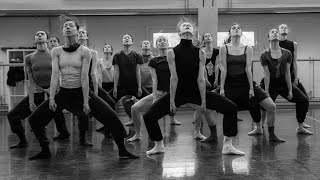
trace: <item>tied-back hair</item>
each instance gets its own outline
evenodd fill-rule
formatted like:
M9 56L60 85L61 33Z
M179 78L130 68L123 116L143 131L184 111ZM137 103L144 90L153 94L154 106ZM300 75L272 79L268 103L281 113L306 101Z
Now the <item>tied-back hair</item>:
M59 18L60 24L61 22L61 26L63 29L63 24L68 21L73 21L75 24L77 28L78 31L80 27L80 25L79 21L76 17L72 16L60 15Z
M53 35L52 34L49 38L49 39L54 38L58 41L59 45L60 44L60 40L57 36Z
M111 54L112 56L113 52L113 48L111 44L109 44L105 41L104 45L102 49L104 52L104 48L107 44L108 45L110 46L112 51Z

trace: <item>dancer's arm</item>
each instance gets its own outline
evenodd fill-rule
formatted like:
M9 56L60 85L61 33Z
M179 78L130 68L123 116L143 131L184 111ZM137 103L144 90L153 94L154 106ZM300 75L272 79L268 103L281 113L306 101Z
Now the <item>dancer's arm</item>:
M138 97L141 96L142 91L141 88L141 74L140 70L141 68L141 64L137 64L136 69L136 75L138 87Z
M292 85L291 80L290 69L291 63L286 63L285 79L287 84L288 90L288 98L291 99L292 97Z
M294 84L296 84L297 86L298 82L298 78L299 80L298 76L298 72L297 57L297 51L298 51L297 47L297 43L295 41L294 43L294 49L293 60L292 58L293 62L292 61L293 65L293 70L295 79L294 80Z
M51 53L52 61L52 72L50 84L50 101L54 101L55 94L57 90L57 87L59 83L60 72L59 69L59 52L60 48L53 48Z
M220 87L220 94L224 95L225 91L224 88L226 76L227 71L226 58L226 48L225 46L221 46L220 49L219 53L220 63L221 66L220 67L221 74Z
M214 66L215 70L215 78L214 85L213 85L215 89L218 85L218 80L220 68L219 69L220 63L220 61L219 56L216 56L215 67Z
M252 62L253 54L252 47L250 46L247 47L246 56L246 72L249 83L250 88L249 93L249 95L253 95L254 96L253 84L252 71Z
M91 77L94 89L94 93L97 94L98 94L98 88L97 73L97 55L98 57L97 51L93 50L91 50L92 59L92 63L90 75Z
M198 80L198 85L201 98L202 102L201 106L204 108L206 107L206 86L204 74L205 70L206 53L205 51L200 49L199 52L199 56L200 60L199 65L199 72L197 82Z
M28 89L29 101L30 111L32 108L30 107L35 106L34 101L34 96L35 84L33 78L31 65L31 61L30 56L27 55L25 58L25 69L27 73L28 77Z
M265 76L264 77L265 91L268 95L269 94L269 90L270 78L270 73L269 69L267 65L265 65L264 67L263 65L264 73Z
M177 88L178 78L176 70L175 57L174 51L171 49L169 50L168 51L168 55L167 60L168 62L171 75L170 78L170 103L173 103L174 105L175 101L176 90Z
M91 52L88 48L84 47L83 46L82 57L82 63L81 76L81 80L83 95L83 106L88 105L89 95L89 80L88 76L90 64L91 56Z
M156 71L154 68L150 67L149 68L151 73L153 84L153 100L154 102L156 98L156 94L157 88L158 80L157 76Z

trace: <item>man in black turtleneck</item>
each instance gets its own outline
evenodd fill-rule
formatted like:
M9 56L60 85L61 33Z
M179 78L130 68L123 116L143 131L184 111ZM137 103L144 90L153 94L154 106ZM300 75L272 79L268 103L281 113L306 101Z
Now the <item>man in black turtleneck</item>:
M223 125L223 129L225 137L222 152L223 154L244 155L244 153L236 149L232 145L232 137L237 136L237 108L235 104L226 98L214 92L206 92L206 87L204 73L206 53L198 48L192 45L192 38L194 33L192 24L189 20L181 19L177 26L179 29L179 33L181 40L180 44L168 51L168 61L171 73L170 82L170 92L160 99L156 101L144 115L144 119L147 130L151 140L155 141L155 147L152 149L146 152L146 154L150 155L164 152L164 147L162 134L158 122L159 119L171 112L175 112L176 108L184 104L189 103L200 105L203 110L203 113L206 108L216 110L224 115Z

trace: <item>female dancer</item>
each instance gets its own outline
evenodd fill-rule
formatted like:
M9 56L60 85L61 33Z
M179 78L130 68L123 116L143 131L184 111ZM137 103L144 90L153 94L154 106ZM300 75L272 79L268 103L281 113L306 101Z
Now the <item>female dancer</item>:
M287 100L296 104L296 116L298 123L297 134L305 134L310 135L314 134L303 127L303 123L305 119L308 108L308 98L296 85L291 83L290 68L292 61L292 56L290 51L280 47L279 42L280 37L278 29L271 29L268 35L269 43L269 48L262 53L260 59L262 65L264 69L265 76L261 83L261 85L270 95L274 102L279 94L280 95ZM269 118L269 114L266 116Z
M240 43L240 39L242 35L242 31L239 24L233 24L229 29L230 43L225 45L220 48L221 70L221 85L220 94L224 95L232 101L237 104L239 110L249 110L250 114L253 119L258 125L254 130L248 133L248 135L257 135L263 133L261 124L261 120L260 105L267 110L268 116L268 124L274 124L276 112L276 105L272 100L252 79L252 62L253 52L251 46L245 46ZM269 126L269 141L275 141L284 142L284 140L276 136L274 132L274 126Z

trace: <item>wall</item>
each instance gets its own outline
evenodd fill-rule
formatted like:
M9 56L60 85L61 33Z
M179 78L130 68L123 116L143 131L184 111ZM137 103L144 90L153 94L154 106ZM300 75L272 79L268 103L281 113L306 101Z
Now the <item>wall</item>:
M297 41L299 45L298 59L308 59L310 56L316 59L320 59L320 51L318 50L320 39L319 33L320 25L317 20L320 18L320 13L306 13L304 14L239 14L219 15L218 21L219 25L219 31L227 31L229 27L233 22L237 22L241 24L243 30L251 30L255 31L257 44L254 48L254 59L258 60L260 54L268 44L266 36L271 27L275 27L282 23L286 23L292 31L289 35L289 39ZM121 36L126 33L131 33L134 37L134 44L133 49L139 52L140 42L145 39L152 39L152 32L158 32L163 29L166 32L174 32L176 24L180 16L176 15L155 15L153 16L80 16L80 21L86 23L90 34L91 42L94 43L94 47L101 56L103 44L105 40L113 46L115 53L121 49ZM29 47L33 46L33 36L37 29L45 29L62 38L61 31L61 27L58 22L57 17L0 17L0 22L3 26L0 29L0 47ZM310 75L304 75L312 73L306 69L310 69L309 65L305 64L300 72L304 72L303 79L307 84L308 89L313 88ZM255 76L256 80L260 79L262 72L258 64L255 71ZM6 51L0 51L0 62L6 62ZM197 20L197 16L192 16L193 20ZM320 68L320 66L315 68Z

